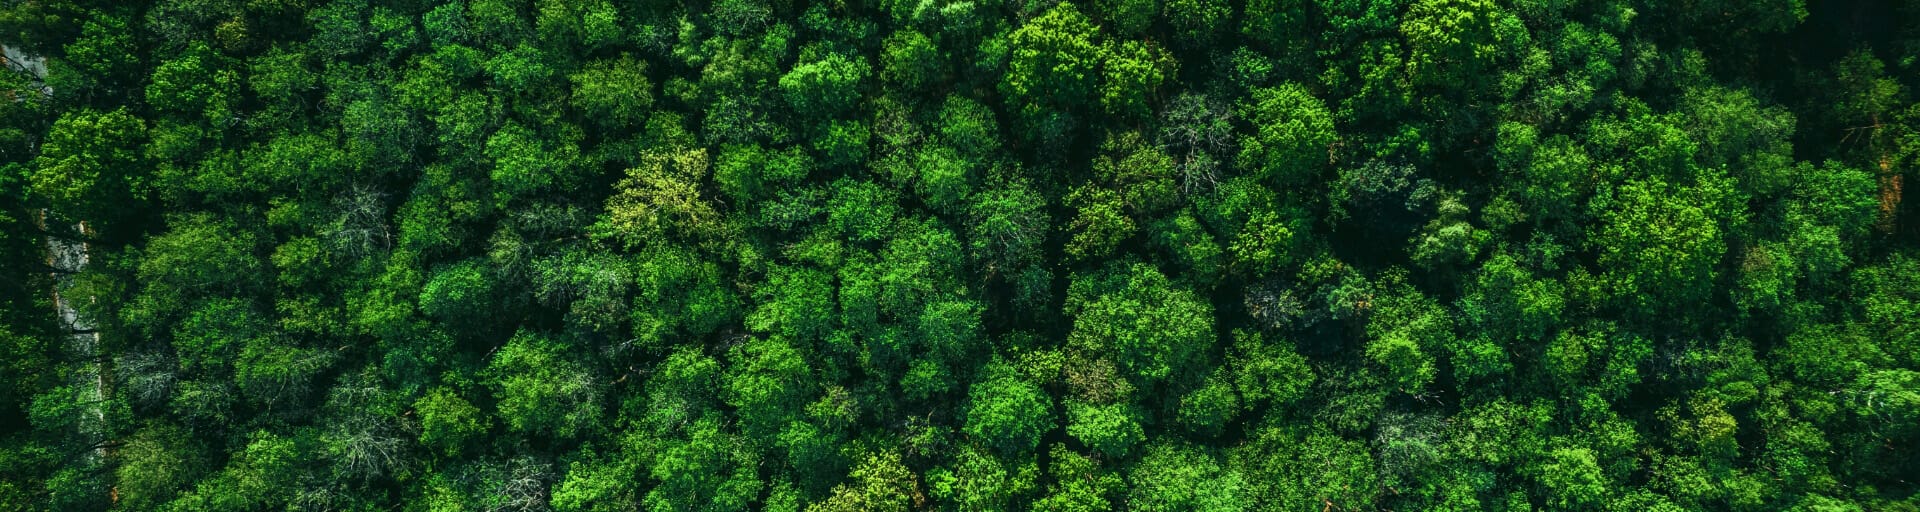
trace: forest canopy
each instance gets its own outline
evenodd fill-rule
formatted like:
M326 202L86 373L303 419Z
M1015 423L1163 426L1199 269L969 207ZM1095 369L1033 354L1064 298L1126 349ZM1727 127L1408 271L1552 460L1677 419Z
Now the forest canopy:
M1920 1L1693 0L1 0L0 14L0 492L0 510L255 511L1405 511L1920 511L1920 202L1904 202L1903 182L1920 170Z

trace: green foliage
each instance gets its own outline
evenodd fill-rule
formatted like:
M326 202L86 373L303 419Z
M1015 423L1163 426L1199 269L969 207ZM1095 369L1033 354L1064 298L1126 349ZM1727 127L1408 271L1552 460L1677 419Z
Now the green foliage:
M893 191L870 182L840 181L832 185L833 195L827 206L827 223L852 240L873 241L884 239L887 230L891 228L898 208Z
M1258 275L1283 266L1290 262L1295 242L1294 232L1286 221L1277 212L1262 209L1253 213L1247 218L1246 223L1228 247L1236 269L1249 274Z
M940 50L929 37L917 31L909 29L896 32L885 40L880 58L882 78L910 89L920 89L941 80L942 67Z
M1122 41L1117 43L1110 43L1103 66L1099 97L1108 114L1116 117L1141 119L1149 116L1159 88L1172 75L1176 72L1174 59L1165 50L1151 44L1134 41Z
M1030 139L1057 140L1065 136L1065 131L1073 122L1072 111L1092 100L1103 55L1097 27L1070 2L1061 2L1045 13L1027 22L1011 34L1006 75L999 87L1011 103L1013 112Z
M1158 11L1159 2L1155 0L1111 0L1098 3L1098 9L1106 25L1120 35L1127 37L1136 37L1147 31L1151 26Z
M207 472L209 468L202 448L192 445L195 440L177 425L155 424L147 426L131 436L119 451L122 462L116 473L118 495L124 507L139 509L154 509L167 502Z
M472 404L445 388L433 388L414 405L414 410L418 412L421 424L419 439L421 444L437 449L445 456L456 456L467 444L476 440L489 429L490 418Z
M1267 404L1284 405L1303 397L1311 384L1314 376L1305 359L1286 345L1267 343L1257 334L1236 330L1232 354L1228 362L1233 371L1235 391L1250 405Z
M967 449L957 454L951 470L936 468L927 472L926 479L929 493L942 499L953 501L965 510L994 510L1029 506L1032 494L1036 492L1040 477L1038 466L1033 459L1016 459L1004 461L983 450Z
M1166 19L1176 41L1188 46L1201 47L1213 42L1215 37L1220 34L1231 13L1231 9L1227 2L1219 0L1165 0L1161 14Z
M654 99L653 85L646 75L646 62L629 55L623 55L619 58L589 62L580 71L568 77L573 87L570 101L589 121L609 129L617 129L641 124L650 112Z
M666 236L699 237L715 230L718 214L710 203L702 197L697 184L711 172L706 150L666 150L648 152L642 155L638 166L628 170L625 177L616 187L619 192L607 200L605 215L595 228L632 248L659 240Z
M1118 491L1126 487L1121 478L1109 470L1103 470L1095 459L1067 450L1063 444L1053 444L1050 451L1053 463L1050 470L1053 475L1052 483L1045 497L1035 503L1035 509L1060 512L1081 512L1112 509L1114 499L1119 499Z
M1408 71L1415 81L1425 84L1468 84L1485 80L1481 74L1488 72L1520 22L1506 14L1494 2L1483 0L1419 0L1412 2L1399 28L1407 42L1411 54L1407 63ZM1524 29L1520 29L1519 37L1525 37Z
M1238 473L1222 468L1212 456L1201 449L1189 446L1163 444L1150 447L1127 477L1132 487L1128 500L1136 509L1156 511L1189 510L1202 511L1218 511L1239 510L1245 507L1240 496L1244 483Z
M478 326L490 320L496 308L498 291L494 289L495 283L487 271L484 262L477 260L466 260L437 271L423 287L419 301L421 312L430 317L454 325Z
M222 65L222 59L203 43L196 43L180 56L156 67L152 81L147 87L146 96L149 104L160 110L183 115L190 119L196 113L208 123L221 124L234 117L240 78L238 74Z
M808 512L874 511L893 512L912 510L910 496L919 492L914 477L902 463L898 454L887 452L871 455L850 474L851 481L835 488L832 494L824 500L807 508Z
M728 288L718 265L700 259L687 251L661 247L645 252L633 270L635 281L634 306L629 309L631 325L638 344L648 348L670 346L669 340L681 335L701 336L715 332L740 320L742 307L740 298Z
M33 163L32 190L57 211L82 218L110 216L117 208L142 195L143 176L141 146L147 138L145 124L123 108L109 112L77 111L62 115L54 123Z
M987 268L1008 271L1037 263L1041 260L1050 222L1043 197L1026 187L1015 185L1002 189L990 190L976 196L970 212L972 230L968 241L975 260Z
M485 372L498 402L498 413L506 427L514 431L535 434L571 437L597 427L603 412L599 399L605 388L588 368L569 359L562 343L546 335L521 331L495 353Z
M766 196L771 189L777 189L805 178L812 163L798 147L783 151L769 151L757 145L729 145L724 147L716 160L713 179L729 197L736 200L753 200Z
M984 447L1006 454L1034 450L1043 434L1055 429L1053 402L1046 393L1002 362L994 361L981 371L981 377L972 384L969 395L964 432Z
M1239 157L1241 166L1272 182L1285 185L1293 185L1311 182L1330 160L1331 152L1330 145L1337 139L1332 117L1323 103L1298 84L1288 83L1276 88L1260 89L1253 92L1250 102L1244 106L1242 115L1254 125L1255 133L1243 140Z
M754 471L759 459L738 435L721 431L716 418L703 418L684 427L684 439L663 442L652 451L648 474L655 485L642 500L647 509L658 511L716 510L746 510L765 485Z
M1224 371L1216 370L1200 387L1189 392L1180 399L1177 419L1187 429L1202 438L1220 434L1238 415L1242 407L1240 399Z
M811 392L812 381L808 367L793 348L779 339L749 341L736 347L729 353L730 371L723 378L725 403L737 409L741 424L741 431L751 439L766 439L800 412Z
M850 110L861 97L860 85L871 73L870 66L862 59L852 59L837 53L828 53L817 60L801 63L779 79L779 86L791 106L803 116L814 117L832 116Z
M1125 206L1121 196L1108 188L1082 187L1074 190L1066 199L1067 205L1077 211L1068 228L1072 233L1065 250L1068 255L1080 260L1097 260L1106 258L1114 252L1122 242L1134 235L1137 229L1136 223L1124 211Z
M1650 314L1665 305L1688 307L1708 298L1718 263L1726 249L1722 233L1732 192L1726 182L1704 182L1694 186L1676 186L1656 180L1627 183L1621 187L1616 195L1619 206L1602 214L1603 227L1590 242L1600 251L1599 263L1609 270L1605 277L1612 286L1611 292L1630 308Z
M174 228L148 242L147 257L141 260L137 274L146 285L121 312L122 319L136 329L163 329L180 313L193 307L197 295L209 291L237 295L254 289L261 284L257 280L263 266L256 253L255 240L251 233L234 230L232 225L224 224L210 216L197 215L173 219Z
M1150 144L1137 131L1111 134L1101 148L1103 153L1095 159L1092 166L1095 176L1118 193L1120 202L1137 217L1160 212L1178 202L1174 179L1174 164L1172 158L1159 148Z
M1068 344L1079 350L1112 358L1131 377L1145 383L1162 382L1193 369L1205 354L1205 349L1214 343L1211 306L1193 293L1179 288L1152 266L1143 264L1111 267L1096 274L1075 279L1067 299L1067 313L1076 318Z
M1364 441L1350 439L1325 431L1301 431L1278 427L1264 427L1249 435L1249 446L1235 452L1229 466L1239 474L1229 473L1215 478L1229 482L1240 481L1242 497L1255 508L1281 506L1288 503L1350 503L1362 503L1374 500L1382 490L1378 481L1381 471ZM1316 464L1297 464L1298 460L1313 460ZM1481 447L1494 448L1499 445L1485 443Z
M1898 2L1457 0L721 1L590 0L28 0L0 5L0 356L0 510L526 510L607 511L854 510L1915 510L1920 502L1920 256L1908 187L1920 162L1920 8Z
M1121 403L1098 405L1069 400L1066 405L1068 419L1065 429L1067 433L1088 447L1111 458L1124 458L1133 445L1140 443L1145 439L1144 431L1127 404Z

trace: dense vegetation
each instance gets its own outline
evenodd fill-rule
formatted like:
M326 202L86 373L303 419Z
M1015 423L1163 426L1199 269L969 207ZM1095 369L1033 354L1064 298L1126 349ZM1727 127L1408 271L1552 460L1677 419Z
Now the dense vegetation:
M0 380L0 510L562 510L566 511L1115 510L1920 510L1920 208L1902 200L1902 181L1920 169L1920 2L1761 0L380 0L8 0L0 3L0 41L21 58L0 76ZM54 254L84 241L85 263Z

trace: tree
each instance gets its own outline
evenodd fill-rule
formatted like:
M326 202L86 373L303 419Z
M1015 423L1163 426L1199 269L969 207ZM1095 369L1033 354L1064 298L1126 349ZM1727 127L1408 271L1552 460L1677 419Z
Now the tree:
M1276 184L1293 185L1311 182L1325 167L1330 158L1330 146L1336 138L1332 117L1325 105L1302 86L1289 83L1278 87L1255 90L1250 102L1242 107L1243 115L1254 127L1253 136L1243 139L1239 157L1241 166Z
M725 402L738 410L742 433L750 439L767 439L781 429L799 413L813 390L808 366L797 351L782 340L770 338L763 340L753 340L737 346L728 354L732 364L724 377Z
M1903 193L1920 152L1920 2L1451 0L719 1L608 0L0 0L0 425L0 510L561 510L576 511L1029 510L1914 510L1920 468L1920 211Z
M1366 443L1324 430L1308 430L1316 427L1273 425L1249 432L1247 445L1230 452L1228 468L1219 468L1202 452L1191 449L1164 448L1163 460L1169 462L1188 460L1195 461L1183 473L1205 475L1211 470L1220 488L1229 483L1240 483L1234 499L1243 500L1253 508L1298 503L1318 503L1322 506L1373 502L1384 490L1380 485L1381 472ZM1171 497L1204 498L1194 486L1165 491ZM1294 461L1314 461L1308 465Z
M1056 443L1049 449L1053 463L1050 468L1053 478L1047 495L1035 503L1035 509L1062 512L1079 512L1111 509L1114 498L1119 497L1125 486L1120 477L1100 467L1093 459L1066 449L1064 445Z
M1130 377L1147 384L1162 383L1191 371L1204 355L1204 348L1213 344L1212 307L1189 291L1177 288L1157 269L1144 263L1106 268L1097 274L1076 278L1069 291L1066 313L1075 319L1067 344L1081 350L1113 358Z
M1078 259L1087 260L1101 260L1115 252L1122 242L1135 234L1137 226L1131 217L1127 216L1121 196L1110 189L1082 185L1065 198L1068 206L1077 210L1068 227L1072 234L1066 246L1066 253Z
M1003 461L988 451L977 449L965 449L957 454L951 468L941 467L928 471L925 479L931 495L955 503L964 509L975 510L1030 506L1032 495L1038 488L1040 473L1034 458L1026 457Z
M1167 0L1163 5L1161 14L1168 22L1174 32L1175 40L1183 46L1201 48L1213 42L1222 31L1226 19L1232 15L1231 6L1219 0Z
M1538 467L1540 482L1551 497L1549 503L1563 507L1593 506L1601 503L1609 493L1605 476L1600 473L1593 451L1583 448L1559 448L1547 453L1543 461Z
M924 88L943 79L944 66L939 49L930 38L918 31L910 29L904 29L895 32L884 41L880 58L881 66L880 78L911 90Z
M665 350L671 340L681 335L706 336L740 320L742 316L742 303L737 293L725 279L719 266L683 249L659 246L643 253L633 271L635 288L633 303L629 315L636 343L643 347Z
M1568 299L1565 285L1559 281L1543 278L1516 256L1505 251L1492 254L1481 268L1473 283L1473 290L1465 300L1469 302L1464 309L1472 313L1471 319L1478 322L1478 327L1489 334L1518 340L1533 341L1544 339L1562 322Z
M828 53L815 60L798 64L789 72L779 79L779 85L790 106L803 116L816 119L831 117L849 111L860 97L861 84L871 73L870 65L862 58L851 58L838 53Z
M1062 2L1043 14L1029 21L1010 35L1007 73L1000 85L1001 92L1007 96L1028 140L1056 141L1063 139L1074 122L1072 112L1092 100L1103 54L1099 41L1098 28L1070 2Z
M117 495L125 507L158 509L210 470L202 447L195 445L196 440L177 425L151 424L139 430L116 452L122 461L116 471Z
M892 190L870 182L841 179L831 186L833 194L827 205L827 224L852 240L863 241L876 241L886 238L885 231L892 228L898 207Z
M1181 210L1174 216L1157 224L1153 230L1155 245L1171 255L1172 267L1189 276L1200 287L1212 286L1225 272L1227 251L1189 210Z
M1232 257L1231 264L1234 270L1249 275L1260 275L1278 269L1291 262L1298 243L1294 232L1299 223L1281 217L1280 213L1270 209L1260 208L1249 215L1226 249Z
M913 172L910 181L918 196L931 208L942 213L953 214L961 210L978 179L974 163L961 156L957 150L941 145L924 145L917 151L912 163Z
M541 38L552 44L577 44L590 49L615 45L623 40L621 16L614 3L604 0L581 2L568 2L545 0L536 4L535 28Z
M1151 44L1129 40L1108 43L1105 60L1101 67L1100 102L1108 114L1119 117L1137 119L1147 119L1151 115L1158 90L1169 76L1176 74L1176 61L1165 50Z
M1219 160L1238 138L1233 133L1232 110L1222 102L1195 93L1182 93L1170 102L1161 116L1161 127L1158 139L1175 158L1183 193L1210 191L1216 187L1220 178L1218 174Z
M1290 44L1290 34L1309 21L1308 14L1311 3L1298 0L1249 0L1246 9L1247 14L1243 20L1241 33L1249 38L1277 46Z
M665 442L652 451L649 475L655 484L642 500L649 510L663 512L702 510L728 511L748 510L765 485L757 475L758 455L738 435L720 431L718 418L705 417L686 426L684 439Z
M263 430L242 435L246 443L222 470L196 484L193 489L169 504L171 510L243 511L288 504L298 490L296 479L301 476L301 461L312 460L307 439L276 435Z
M1239 502L1243 484L1242 478L1238 473L1222 468L1213 456L1195 447L1169 444L1151 446L1127 477L1133 488L1128 498L1133 507L1142 510L1156 511L1169 510L1223 511L1243 509L1245 503Z
M557 188L564 188L575 183L575 160L579 158L577 147L571 144L551 144L532 131L517 124L509 124L495 133L487 140L485 153L496 162L491 173L496 206L503 208L514 201Z
M1733 199L1729 183L1708 181L1690 186L1676 186L1657 180L1630 182L1618 191L1619 206L1602 214L1603 226L1591 241L1600 253L1599 261L1608 271L1611 292L1632 310L1648 314L1662 310L1685 311L1708 297L1718 264L1726 249L1721 218Z
M975 100L961 94L953 94L946 97L938 114L937 133L938 139L976 165L991 164L1002 156L999 150L1003 147L1002 135L995 111Z
M1144 219L1177 204L1179 197L1176 189L1173 160L1163 149L1152 144L1138 132L1111 133L1101 147L1101 153L1093 162L1094 173L1099 180L1118 193L1122 203L1135 218Z
M639 166L628 170L616 188L616 193L607 200L606 213L595 227L603 236L617 240L630 248L662 240L666 236L697 238L718 229L718 213L712 204L701 196L698 184L706 178L710 170L706 151L702 149L651 151L642 155Z
M1410 56L1407 62L1409 73L1417 83L1435 85L1451 83L1455 87L1471 91L1473 88L1457 85L1481 82L1505 49L1503 45L1518 31L1524 38L1524 28L1519 27L1519 21L1502 11L1490 0L1420 0L1412 3L1400 25L1400 30L1408 45Z
M1229 368L1233 370L1235 389L1250 407L1262 404L1284 405L1304 397L1314 378L1305 358L1283 343L1267 343L1260 334L1236 330L1233 349L1228 360Z
M152 332L167 328L179 314L194 307L204 295L223 296L244 296L263 285L257 280L263 270L254 235L208 215L194 215L170 219L171 230L148 241L147 256L141 260L136 276L143 285L139 293L120 310L121 320L136 329Z
M233 385L253 406L269 408L280 404L298 402L307 395L315 379L333 367L337 360L336 354L323 349L290 343L283 337L265 333L248 338L233 361Z
M1504 189L1510 198L1524 208L1527 217L1543 224L1578 217L1579 210L1575 208L1593 189L1588 173L1595 164L1587 152L1570 137L1556 136L1540 142L1534 128L1516 124L1505 124L1499 127L1499 141L1496 146L1503 156L1502 171L1511 181Z
M978 302L966 300L935 300L927 303L914 328L915 347L919 353L912 363L916 365L931 365L930 370L957 366L968 360L983 344L984 336L981 316L983 308ZM925 391L917 393L909 388L907 393L925 396L954 387L959 382L952 376L943 370L919 379L924 383L917 387Z
M572 461L565 473L565 479L553 487L551 504L555 510L602 512L621 510L636 510L640 506L636 483L631 480L632 476L639 473L628 459L610 460ZM586 458L593 458L590 452Z
M645 61L623 54L619 58L598 60L587 63L581 70L568 77L573 86L570 103L582 112L585 118L606 129L617 129L641 124L650 112L654 99L653 84L646 75L647 67Z
M799 147L793 147L783 151L766 149L756 144L731 144L722 147L714 165L714 180L729 199L737 201L748 201L760 199L769 195L774 190L790 186L806 177L811 169L813 163Z
M958 278L963 272L963 251L956 234L937 221L928 220L904 223L898 227L892 239L888 240L880 256L879 291L878 301L882 310L896 317L905 318L921 312L926 304L959 291Z
M1001 189L992 189L976 195L969 213L971 218L968 243L975 261L991 275L1014 271L1040 261L1050 224L1043 197L1027 187L1015 184Z
M493 83L508 91L516 93L531 93L545 87L549 86L548 82L554 79L557 73L548 63L549 59L546 51L528 42L522 42L496 54L486 62L485 71L491 76Z
M1387 368L1387 377L1403 392L1417 395L1436 377L1438 368L1432 353L1436 347L1444 345L1453 335L1453 324L1447 311L1434 301L1406 285L1401 274L1385 275L1369 297L1361 299L1366 302L1362 307L1368 310L1367 333L1370 338L1365 350L1366 357Z
M438 451L441 456L456 457L462 450L489 430L491 419L466 400L447 388L436 387L431 389L414 404L414 410L419 413L421 427L419 442Z
M529 262L527 269L533 283L533 297L538 303L564 312L564 321L571 331L585 333L613 333L623 329L628 315L625 309L633 280L627 262L611 254L589 250L581 245L569 245Z
M756 307L744 317L746 326L755 330L784 336L798 340L813 340L825 336L833 318L832 275L815 269L803 267L776 267L770 270L767 283L754 291ZM842 302L847 301L843 293Z
M565 438L581 435L598 427L605 406L601 403L605 387L588 368L569 359L562 343L548 335L524 331L516 334L496 353L488 364L486 374L498 404L498 414L507 428L516 432L533 435L551 435Z
M1098 4L1100 14L1108 27L1112 28L1119 36L1136 37L1147 31L1151 26L1155 15L1159 10L1159 2L1155 0L1106 0Z
M107 112L83 110L62 115L54 123L34 164L35 169L31 178L33 193L42 197L58 211L77 218L105 220L112 212L125 212L120 206L144 195L143 156L138 149L146 143L147 125L124 109Z
M422 313L448 324L478 327L489 323L500 304L496 283L483 261L471 259L462 261L438 270L422 288L419 302Z
M1782 107L1765 107L1746 90L1714 87L1688 90L1681 109L1689 120L1688 130L1701 144L1695 159L1704 167L1729 166L1737 170L1730 172L1740 183L1741 191L1751 195L1766 195L1786 186L1784 172L1793 168L1785 163L1791 160L1792 146L1788 138L1794 130L1796 119Z
M1070 399L1066 405L1068 420L1065 429L1067 433L1088 447L1113 459L1124 459L1131 447L1145 440L1145 432L1128 404L1121 403L1101 404L1092 404Z
M909 496L918 493L918 486L913 475L902 463L899 454L883 452L871 455L851 473L852 481L835 488L833 493L825 500L807 508L808 512L894 511L903 512L912 508Z
M146 89L146 97L149 104L162 111L179 114L215 126L220 126L237 117L235 110L239 97L240 75L226 66L225 61L204 43L195 43L179 56L155 68L153 77Z
M969 396L964 432L976 442L1003 455L1013 455L1034 450L1038 444L1042 435L1055 428L1052 399L1039 388L1018 374L1016 370L1004 362L995 360L980 371L980 377L972 384Z
M406 396L388 389L380 377L370 370L345 374L338 384L328 391L322 410L323 420L320 428L310 432L316 435L317 447L329 463L330 476L337 481L372 482L406 471L407 461L399 455L409 437L402 434L396 421L407 404Z
M1206 380L1204 384L1181 397L1176 417L1181 425L1202 439L1220 435L1241 412L1242 404L1225 369L1216 369Z

